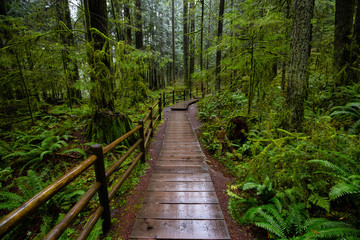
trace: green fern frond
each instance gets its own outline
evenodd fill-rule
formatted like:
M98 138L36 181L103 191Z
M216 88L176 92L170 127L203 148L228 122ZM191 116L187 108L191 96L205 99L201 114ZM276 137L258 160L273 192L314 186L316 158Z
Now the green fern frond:
M10 210L10 211L16 208L22 204L25 200L23 197L17 194L11 192L1 191L0 194L0 209L3 210Z
M87 155L86 154L84 150L77 148L72 148L74 149L65 150L61 152L62 154L75 153L73 152L78 153L84 156L85 159Z
M324 209L328 212L330 211L330 200L326 197L319 196L318 194L312 194L309 198L308 200L315 205Z
M264 229L272 233L281 238L286 239L286 236L281 229L277 228L277 226L275 226L269 223L265 222L255 222L255 224L256 226Z
M348 177L349 175L349 173L340 167L326 160L322 160L316 159L314 160L310 160L307 162L312 163L316 163L329 169L337 173L341 176L344 177Z
M359 185L355 185L351 183L349 183L342 181L333 186L330 191L329 196L331 200L332 200L336 199L345 195L355 194L359 194L360 196L360 187Z
M47 155L51 155L54 153L51 151L45 151L41 153L40 156L40 160L43 160L44 156Z

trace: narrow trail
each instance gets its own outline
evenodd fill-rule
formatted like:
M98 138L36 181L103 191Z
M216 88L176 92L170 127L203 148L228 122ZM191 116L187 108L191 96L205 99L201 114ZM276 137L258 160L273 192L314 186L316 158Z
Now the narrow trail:
M162 149L149 185L145 194L142 207L138 215L131 234L131 239L231 239L219 203L205 160L205 156L202 151L189 120L186 109L189 103L181 104L183 105L173 106L167 126Z

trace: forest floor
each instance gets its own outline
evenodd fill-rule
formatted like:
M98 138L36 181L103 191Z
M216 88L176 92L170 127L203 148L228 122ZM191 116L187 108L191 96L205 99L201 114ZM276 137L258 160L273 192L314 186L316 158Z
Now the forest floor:
M140 182L128 197L125 205L121 208L112 210L112 218L116 219L112 225L112 228L109 235L116 239L128 240L136 219L136 215L140 209L142 204L144 195L149 183L162 147L163 137L164 139L167 124L167 120L171 111L169 107L168 107L163 110L163 116L164 122L158 128L149 149L150 153L150 158L146 160L150 167L146 172L146 174L140 178ZM216 192L231 238L235 240L249 239L253 239L253 235L251 227L247 226L239 226L233 219L227 209L229 197L226 193L229 184L233 183L235 180L234 176L230 175L222 164L214 159L206 150L207 149L202 146L204 152L207 158L206 162L208 163L209 170ZM188 112L189 118L198 138L201 134L200 129L201 125L200 121L196 118L198 109L196 105L194 104L189 107Z

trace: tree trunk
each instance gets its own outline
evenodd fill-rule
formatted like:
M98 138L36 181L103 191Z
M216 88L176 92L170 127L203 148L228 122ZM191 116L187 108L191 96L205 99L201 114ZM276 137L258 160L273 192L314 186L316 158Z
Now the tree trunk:
M70 107L72 102L74 102L73 98L77 99L81 99L81 91L76 89L74 86L75 82L79 79L79 72L78 67L76 62L70 58L70 54L68 48L75 46L75 42L74 37L71 33L67 32L64 28L59 26L60 31L61 29L60 35L61 41L65 48L62 53L66 81L68 82L68 96ZM72 31L72 26L70 12L69 4L68 0L58 0L57 3L56 8L59 21L63 22L70 31ZM69 82L66 80L69 79Z
M89 56L89 63L92 69L91 80L94 84L94 86L91 91L91 102L92 108L96 111L98 111L106 109L112 111L115 109L114 102L114 95L113 90L114 82L111 71L110 60L110 51L109 44L103 36L95 31L92 31L89 35L90 28L94 28L105 36L108 36L109 31L108 28L108 20L106 0L85 0L88 5L88 13L85 14L89 16L90 26L87 26L89 40L93 43L93 48Z
M314 0L295 0L293 4L293 23L291 39L290 61L289 68L289 76L287 94L287 108L290 112L289 115L288 128L300 129L304 116L304 104L306 96L308 75L307 66L308 68L308 61L310 54L310 43L312 35L312 28L311 21L314 11Z
M222 39L223 25L223 17L225 4L225 0L220 0L219 11L218 30L217 36L218 38L217 44L219 45L220 44ZM221 49L218 45L216 55L216 83L215 87L218 91L220 90L221 78L220 74L221 72Z
M188 83L186 87L190 90L191 90L193 82L192 75L194 74L195 66L195 4L193 0L190 4L190 24L191 28L190 30L191 32L190 37L190 49L189 54L190 52L189 67L189 79Z
M354 51L352 62L355 63L355 68L360 69L360 0L357 0L357 9L355 18L354 31L354 38L355 42ZM356 78L357 79L356 82L359 82L360 80L360 75L358 72Z
M188 0L184 0L183 3L183 56L184 60L183 64L184 72L184 81L185 85L188 85L189 79L189 65L188 52L189 54L188 45L188 38L189 40L188 33Z
M349 67L350 61L352 32L354 12L354 6L355 0L336 0L335 26L334 52L335 87L344 85L348 85L350 79L346 76L349 72Z
M132 41L131 26L131 20L130 9L130 5L129 0L125 0L124 5L124 12L125 22L126 28L125 26L126 31L125 38L127 44L131 45Z
M204 26L204 0L200 0L201 4L201 23L200 40L200 67L201 73L203 70L203 44ZM202 94L204 89L203 82L203 78L201 78L201 92Z
M5 0L0 0L0 15L6 15L6 5Z
M135 32L136 46L137 49L143 49L143 39L142 22L142 15L141 4L141 0L136 0L135 6L136 8L136 25L137 31Z
M208 21L208 37L206 49L208 50L210 47L210 43L211 27L211 8L212 2L213 1L209 0L209 4ZM209 55L207 52L206 59L206 69L209 69Z
M117 41L120 41L121 39L120 28L118 22L117 24L118 19L117 15L117 11L116 7L114 3L114 0L111 0L111 5L112 13L114 21L115 30L116 30Z
M172 61L172 82L175 86L175 7L174 0L172 0Z

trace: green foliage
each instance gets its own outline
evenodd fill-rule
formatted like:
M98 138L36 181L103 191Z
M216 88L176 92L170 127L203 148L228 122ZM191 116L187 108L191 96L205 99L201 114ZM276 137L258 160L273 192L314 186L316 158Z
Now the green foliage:
M275 197L272 201L277 202L277 204L269 204L251 208L244 214L243 219L248 222L254 223L258 227L263 228L269 232L271 237L278 239L278 238L285 239L338 239L350 237L360 237L360 230L349 224L342 222L331 221L321 218L309 218L309 217L304 204L300 203L292 203L286 211L281 205L281 201Z
M351 119L353 122L350 127L349 131L353 133L359 133L360 131L360 102L350 102L352 103L348 103L344 106L338 106L333 108L333 113L332 111L331 116L336 117L339 119Z
M325 168L324 170L318 172L334 177L336 180L335 185L330 189L329 196L331 200L337 199L346 195L353 195L355 202L359 207L360 205L360 168L358 162L350 158L341 158L342 162L333 160L333 162L324 160L312 160L308 162L315 163Z

